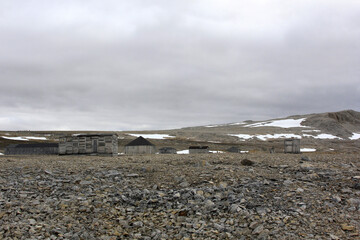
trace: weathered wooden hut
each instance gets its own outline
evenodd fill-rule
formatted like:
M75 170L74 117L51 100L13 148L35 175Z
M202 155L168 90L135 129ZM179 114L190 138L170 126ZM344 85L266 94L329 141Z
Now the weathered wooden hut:
M57 155L58 153L58 143L36 143L34 144L12 144L6 147L5 150L5 154L8 155Z
M300 153L300 139L285 139L284 142L284 152L287 153Z
M177 154L177 150L175 148L169 147L162 147L164 148L160 148L159 151L160 154Z
M240 153L241 151L238 147L232 146L234 147L229 147L231 148L227 149L227 152L236 153Z
M98 134L80 134L69 136L59 137L59 155L85 154L93 154L118 156L118 134L104 134L100 133Z
M207 146L190 146L189 149L189 154L207 153L209 153L209 147Z
M141 136L140 136L126 145L125 148L125 154L133 154L131 155L138 154L155 154L156 152L156 150L155 145L154 145L150 142Z

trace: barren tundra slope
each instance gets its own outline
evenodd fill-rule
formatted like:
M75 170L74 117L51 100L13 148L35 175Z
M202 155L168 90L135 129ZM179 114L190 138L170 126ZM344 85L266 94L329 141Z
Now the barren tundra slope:
M306 155L271 154L260 153L248 154L225 154L184 155L154 155L109 157L87 156L17 156L0 156L0 239L360 239L360 158L358 154L330 154L310 153Z

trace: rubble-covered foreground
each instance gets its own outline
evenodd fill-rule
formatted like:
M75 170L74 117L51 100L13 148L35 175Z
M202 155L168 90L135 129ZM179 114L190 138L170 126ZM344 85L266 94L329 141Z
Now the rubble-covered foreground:
M355 154L314 154L305 155L265 154L249 154L245 155L233 154L124 156L115 157L81 156L0 157L0 239L255 239L360 239L360 156ZM251 161L240 161L246 158Z

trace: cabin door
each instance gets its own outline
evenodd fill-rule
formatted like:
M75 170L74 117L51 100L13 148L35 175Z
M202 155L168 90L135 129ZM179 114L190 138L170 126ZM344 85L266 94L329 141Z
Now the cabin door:
M98 141L99 140L95 139L93 141L93 152L96 153L98 152Z

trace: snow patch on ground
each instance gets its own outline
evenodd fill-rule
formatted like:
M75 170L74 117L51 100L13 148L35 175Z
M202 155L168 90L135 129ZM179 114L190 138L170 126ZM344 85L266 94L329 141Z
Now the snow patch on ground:
M302 130L302 132L321 132L321 130Z
M223 153L223 151L215 151L217 150L211 151L211 150L208 152L213 153Z
M177 151L177 154L189 154L189 150L180 150L182 151Z
M0 155L5 155L2 153L0 153Z
M302 126L300 125L302 121L303 121L307 118L302 118L300 119L289 119L279 120L269 121L257 123L247 125L244 127L277 127L286 128L301 127L305 127L307 126Z
M159 139L174 138L174 136L171 136L167 134L127 134L129 135L137 137L140 137L141 136L148 139Z
M316 136L308 135L306 135L317 139L342 139L342 138L329 134L320 134Z
M47 138L45 137L37 137L27 136L11 137L2 136L2 138L10 140L24 141L35 140L47 140Z
M356 140L360 139L360 134L358 133L353 133L353 135L348 139L352 140Z
M250 139L254 137L253 135L245 134L227 134L230 136L234 136L239 138L243 141Z
M300 135L292 134L267 134L265 135L257 135L256 137L259 139L264 141L268 139L272 139L285 138L297 138L301 139L301 136Z
M313 148L301 148L300 151L303 152L314 152L317 150Z
M240 153L248 153L250 151L240 151Z

